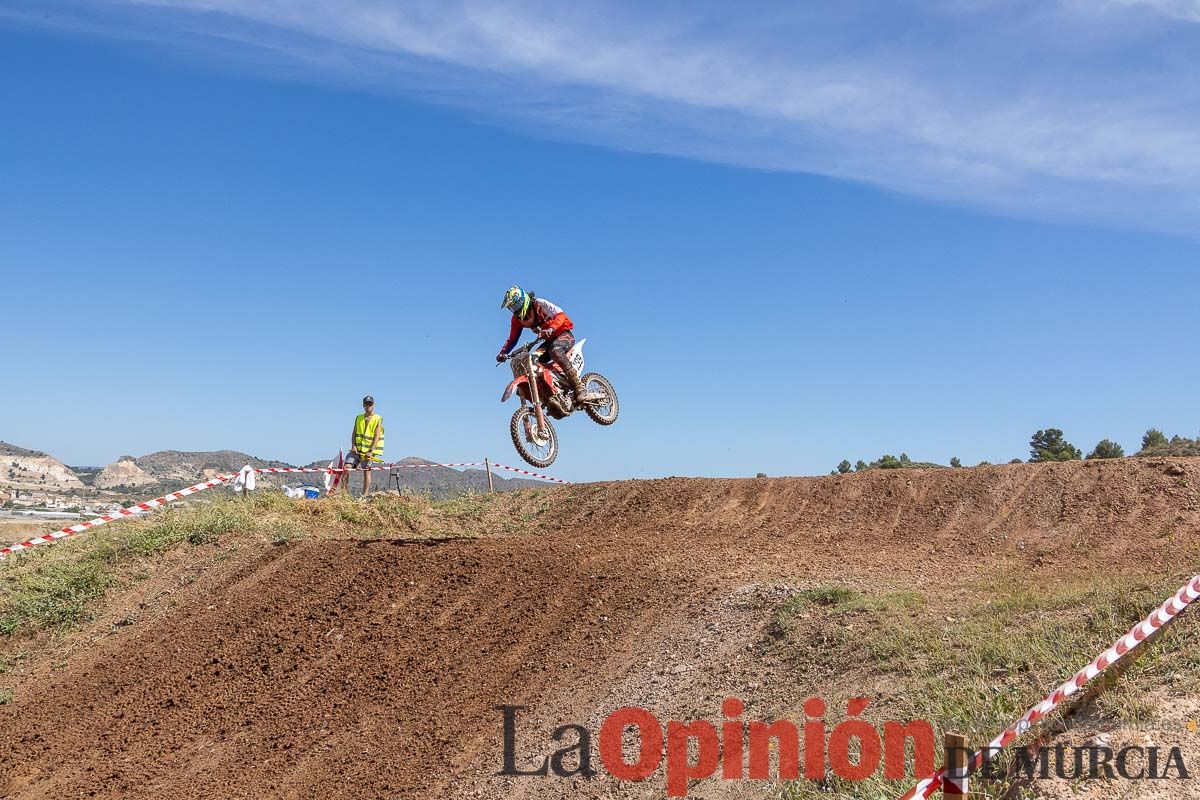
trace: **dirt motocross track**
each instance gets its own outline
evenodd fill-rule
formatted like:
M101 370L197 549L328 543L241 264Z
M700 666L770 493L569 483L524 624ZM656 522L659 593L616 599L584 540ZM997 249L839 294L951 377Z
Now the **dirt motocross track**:
M770 605L770 587L838 580L863 589L939 586L952 595L1003 569L1023 570L1052 582L1072 573L1127 575L1150 569L1188 569L1200 520L1200 459L1131 460L867 473L816 479L669 479L555 488L550 509L525 533L468 540L310 541L249 549L210 567L115 634L96 626L81 633L66 663L42 663L0 710L0 796L25 798L106 797L448 798L453 797L662 796L661 779L647 785L501 778L501 704L529 706L521 723L523 760L560 724L579 721L596 733L596 719L626 703L651 706L669 715L714 717L726 690L769 708L792 701L776 693L751 647ZM742 784L744 796L763 796L764 785ZM701 797L742 796L718 786Z

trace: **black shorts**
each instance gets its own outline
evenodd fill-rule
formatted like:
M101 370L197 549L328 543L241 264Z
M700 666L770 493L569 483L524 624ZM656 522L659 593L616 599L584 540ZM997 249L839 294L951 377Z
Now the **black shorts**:
M369 458L364 459L357 451L352 451L344 458L343 466L347 468L357 468L370 466L371 462Z

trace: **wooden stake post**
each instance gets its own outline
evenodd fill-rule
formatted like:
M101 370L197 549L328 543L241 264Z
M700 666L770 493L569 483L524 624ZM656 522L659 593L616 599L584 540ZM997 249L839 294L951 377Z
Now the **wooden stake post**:
M968 740L966 736L948 731L944 736L944 762L947 778L952 779L944 782L942 794L946 800L965 800L968 796L968 779L967 772L969 757Z
M487 476L489 491L489 493L494 493L493 478L489 459L485 456L485 465Z

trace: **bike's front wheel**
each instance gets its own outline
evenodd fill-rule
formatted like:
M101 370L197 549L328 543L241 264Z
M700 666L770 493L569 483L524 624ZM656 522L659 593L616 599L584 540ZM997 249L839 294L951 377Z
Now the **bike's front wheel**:
M510 433L516 450L525 461L531 465L541 468L549 467L555 460L558 454L558 442L556 432L549 419L544 419L544 427L540 426L536 409L528 404L516 409L510 423Z
M581 382L587 391L598 395L602 398L592 403L584 404L584 410L591 419L601 425L608 426L615 422L619 413L619 402L615 391L610 382L603 376L598 373L587 373L581 377Z

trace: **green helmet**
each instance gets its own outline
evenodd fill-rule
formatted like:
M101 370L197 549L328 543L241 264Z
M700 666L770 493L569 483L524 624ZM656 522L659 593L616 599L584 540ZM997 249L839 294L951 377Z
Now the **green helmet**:
M524 318L528 314L531 301L531 296L518 285L514 285L506 291L501 307L509 310L519 318Z

